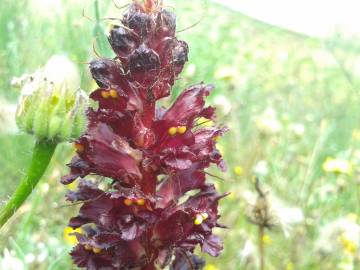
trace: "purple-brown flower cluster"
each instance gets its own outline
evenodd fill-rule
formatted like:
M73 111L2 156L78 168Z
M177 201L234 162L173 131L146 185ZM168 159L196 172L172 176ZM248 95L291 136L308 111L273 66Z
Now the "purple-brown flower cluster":
M76 265L88 269L128 269L151 270L171 264L172 270L201 269L204 262L192 254L196 246L200 244L202 251L216 257L223 248L220 238L212 234L213 227L222 227L218 223L218 201L225 195L219 195L212 184L205 183L205 169L213 162L224 170L224 165L216 146L216 139L225 132L225 128L202 126L198 119L214 120L214 108L205 106L205 98L214 87L210 85L198 84L183 91L170 108L156 107L156 101L170 94L170 90L188 58L188 45L176 38L176 20L174 14L162 8L158 2L148 0L143 3L133 2L121 21L122 25L112 27L109 36L109 41L116 55L116 59L100 59L90 62L90 70L99 87L90 96L98 105L87 110L89 123L86 133L75 142L77 153L69 165L71 173L61 179L64 184L68 184L79 178L78 190L69 192L67 196L68 201L82 203L78 216L70 219L70 226L74 228L82 227L86 233L76 235L79 241L71 254ZM106 181L108 186L100 188L99 184ZM96 181L85 180L94 176L98 176ZM189 190L193 195L187 197Z

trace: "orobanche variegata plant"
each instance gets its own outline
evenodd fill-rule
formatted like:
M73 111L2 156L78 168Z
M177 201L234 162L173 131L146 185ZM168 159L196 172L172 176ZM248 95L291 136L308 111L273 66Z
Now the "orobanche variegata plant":
M169 265L173 270L202 269L204 261L192 254L198 244L204 252L216 257L223 248L221 240L211 232L216 227L222 227L218 222L218 202L224 196L217 193L213 184L207 183L205 169L214 163L224 170L224 164L216 145L216 139L225 132L226 128L217 126L203 127L198 119L214 120L215 108L206 107L204 99L213 89L212 85L200 84L192 86L183 91L169 109L156 106L158 100L169 95L173 85L188 59L188 44L176 38L176 20L174 14L164 9L160 1L148 0L143 2L133 1L121 20L121 24L110 29L109 42L116 55L115 59L100 59L90 62L90 71L99 87L89 96L98 104L88 109L88 126L86 132L74 143L77 153L69 165L71 172L62 178L62 183L69 184L78 179L78 190L68 192L67 201L82 204L78 215L70 220L70 226L75 229L81 227L84 233L76 233L78 243L71 253L76 266L88 269L127 269L154 270ZM194 192L186 199L182 198L189 190Z

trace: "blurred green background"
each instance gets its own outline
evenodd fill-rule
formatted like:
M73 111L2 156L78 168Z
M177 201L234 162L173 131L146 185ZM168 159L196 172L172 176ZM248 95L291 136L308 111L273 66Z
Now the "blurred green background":
M221 203L222 221L229 229L217 231L225 241L225 250L219 258L206 258L209 264L205 270L258 269L258 227L249 221L254 193L252 178L257 175L271 196L270 202L276 225L272 230L266 230L264 238L266 270L321 269L360 269L360 254L359 250L360 228L358 224L360 211L360 179L358 166L360 162L360 94L360 39L346 40L339 32L326 40L311 38L265 24L211 2L210 1L165 1L178 14L178 22L179 38L187 41L190 48L189 60L174 90L174 95L188 85L202 81L216 83L216 88L208 102L217 106L219 113L218 121L230 126L230 132L217 143L228 165L228 171L223 175L214 167L210 171L225 180L209 177L220 189L232 193ZM11 125L13 109L20 92L10 84L13 77L32 72L55 54L64 54L77 64L82 78L82 88L89 92L95 87L89 75L86 63L95 56L93 42L94 21L86 17L94 18L93 1L77 0L48 1L40 0L0 0L0 203L4 203L13 192L29 161L34 140L31 136L18 133ZM67 254L72 244L64 234L67 221L77 210L77 206L66 206L64 195L67 189L59 183L59 179L67 170L65 163L70 161L73 150L71 145L63 143L57 150L50 167L35 191L20 210L0 232L0 270L75 269ZM116 8L113 1L101 1L101 14L102 18L121 17L123 11ZM109 21L103 20L103 27L107 27ZM127 1L117 1L119 6Z

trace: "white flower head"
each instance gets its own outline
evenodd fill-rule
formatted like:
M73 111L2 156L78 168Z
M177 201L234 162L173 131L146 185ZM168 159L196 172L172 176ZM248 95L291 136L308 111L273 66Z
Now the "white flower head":
M332 254L336 254L347 253L354 254L359 246L360 236L360 226L357 224L355 219L350 217L342 217L331 222L323 226L320 230L319 237L315 244L315 249L318 253L327 255Z
M281 227L286 237L289 237L293 227L293 225L301 223L304 219L304 215L302 210L300 208L296 207L291 207L287 206L282 202L276 199L274 199L273 205L275 214L278 216L278 220Z
M15 119L16 109L16 105L14 104L9 103L2 99L0 99L0 133L11 134L17 133L18 130L16 124Z
M17 258L14 251L10 251L6 248L5 247L2 258L1 256L0 259L0 269L7 270L23 270L27 269L27 268L24 263L21 259Z
M80 78L79 71L77 67L68 57L61 55L54 55L49 59L44 68L44 74L47 79L55 84L59 85L64 84L69 89L78 89L80 86Z
M261 134L268 135L275 135L281 132L282 128L283 128L281 123L278 119L276 111L273 108L269 107L259 116L255 119L255 122L256 126Z
M242 265L252 265L256 266L258 262L258 256L257 247L252 241L248 239L245 243L243 247L239 252L239 254L240 260Z
M232 106L230 100L223 95L218 95L214 98L213 102L216 107L220 110L221 114L225 116L225 115L229 114L232 108Z
M253 171L256 175L261 176L266 176L269 172L268 162L265 160L259 160L261 161L257 162L253 168Z
M302 137L304 135L305 131L305 126L303 124L299 123L291 123L289 127L291 132L296 136L298 137Z

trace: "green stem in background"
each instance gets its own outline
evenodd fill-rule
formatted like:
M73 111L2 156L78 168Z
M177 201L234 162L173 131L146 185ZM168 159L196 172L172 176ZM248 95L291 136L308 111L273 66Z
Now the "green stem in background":
M1 210L0 213L0 229L7 221L19 208L31 193L43 175L46 169L47 168L56 148L57 144L52 142L44 141L39 141L35 143L35 144L31 161L30 165L26 174L17 187L11 198Z
M109 48L107 41L106 35L104 33L104 28L102 27L100 15L100 11L99 2L98 0L94 0L94 4L95 16L96 21L94 29L94 36L96 40L96 44L98 45L99 53L104 56L110 56L109 51L110 51Z
M265 255L264 238L264 232L265 228L264 227L260 225L258 233L259 233L258 239L259 243L259 256L260 266L260 270L265 270Z

